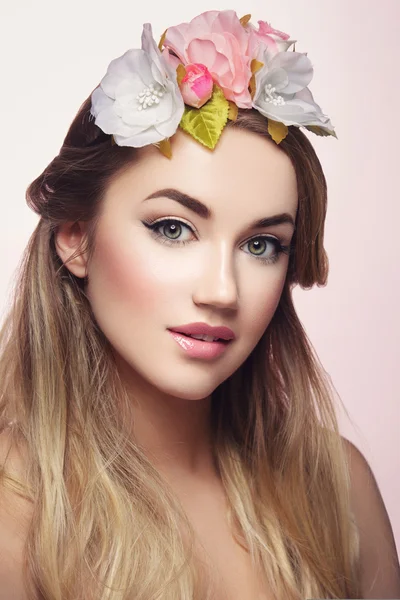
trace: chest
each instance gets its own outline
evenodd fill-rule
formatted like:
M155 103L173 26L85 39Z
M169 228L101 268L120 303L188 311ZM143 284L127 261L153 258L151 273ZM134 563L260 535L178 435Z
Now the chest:
M205 568L211 583L212 595L213 600L272 600L272 596L268 594L266 589L251 562L249 553L240 546L227 532L214 530L207 535L203 534L199 540L201 547L198 554L203 559Z
M234 538L229 526L226 511L226 507L223 498L203 498L202 502L192 504L186 510L196 535L196 553L199 558L202 570L206 572L211 584L212 600L272 600L272 595L262 582L261 577L256 571L252 563L250 555Z

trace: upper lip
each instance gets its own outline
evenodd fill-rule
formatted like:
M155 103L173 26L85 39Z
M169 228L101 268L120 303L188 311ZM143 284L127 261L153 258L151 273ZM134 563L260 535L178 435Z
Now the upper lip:
M185 334L194 335L206 335L227 340L231 340L235 339L235 335L233 331L229 328L225 326L211 326L205 323L199 322L168 328L171 332L172 331Z

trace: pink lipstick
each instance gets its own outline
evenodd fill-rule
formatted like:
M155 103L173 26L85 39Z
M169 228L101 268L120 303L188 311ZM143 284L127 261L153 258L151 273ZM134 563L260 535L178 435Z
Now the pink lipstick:
M189 356L195 358L212 359L216 358L225 352L231 341L235 339L235 335L233 331L225 326L213 327L205 323L194 323L170 328L168 329L174 339ZM195 339L201 337L205 339Z

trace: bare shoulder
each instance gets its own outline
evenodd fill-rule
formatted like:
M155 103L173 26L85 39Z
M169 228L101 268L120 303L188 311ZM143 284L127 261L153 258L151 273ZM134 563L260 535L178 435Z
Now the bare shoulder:
M389 517L375 477L370 466L364 456L355 445L345 438L342 438L348 455L351 483L351 497L352 509L360 535L360 561L363 598L370 599L400 599L400 567L393 533Z
M10 480L5 481L4 472L20 481L25 481L26 463L23 450L16 447L12 437L6 429L0 433L0 470L1 474L0 487L0 600L24 600L28 597L24 593L22 572L23 566L23 552L32 513L32 503L18 493L18 486L13 486Z

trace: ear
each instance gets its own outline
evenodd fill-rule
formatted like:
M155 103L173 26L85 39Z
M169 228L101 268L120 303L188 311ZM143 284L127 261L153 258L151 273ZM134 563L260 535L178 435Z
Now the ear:
M80 249L83 245L84 239L86 235L86 222L64 222L59 227L55 235L55 244L57 253L60 258L68 269L77 277L84 278L86 275L87 258L85 254L80 253ZM79 250L79 255L70 260L70 257L75 254Z

